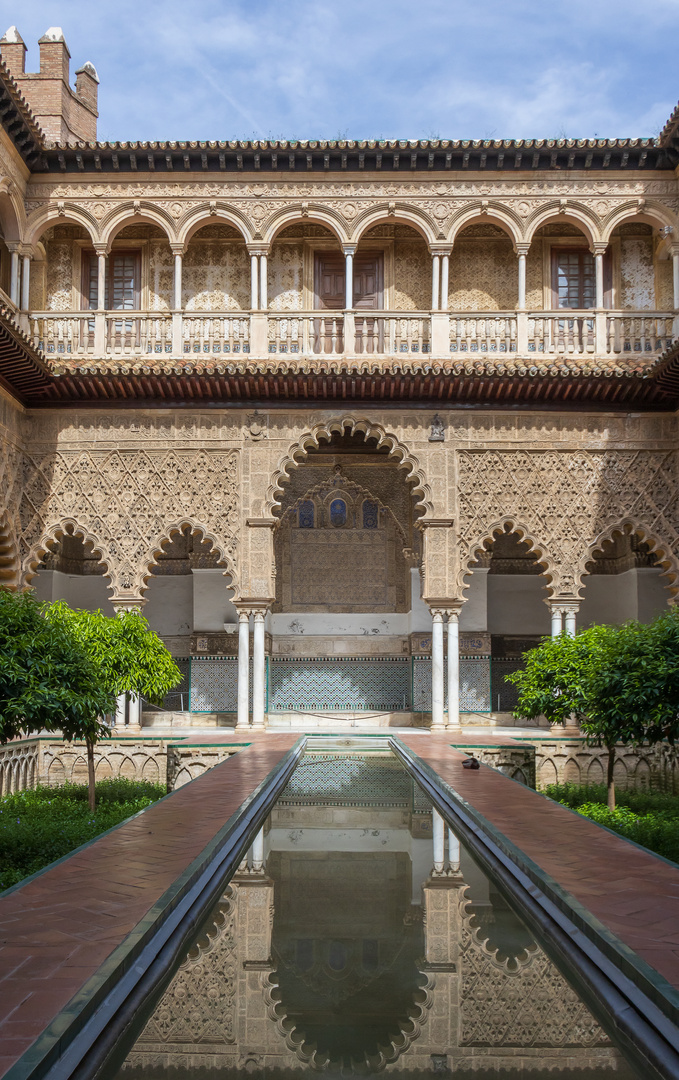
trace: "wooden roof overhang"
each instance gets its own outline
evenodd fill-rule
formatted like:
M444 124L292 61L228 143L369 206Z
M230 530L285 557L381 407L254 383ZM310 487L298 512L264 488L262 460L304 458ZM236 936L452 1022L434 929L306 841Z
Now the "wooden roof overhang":
M106 369L83 365L57 371L29 397L31 406L125 407L148 408L223 407L247 405L292 406L342 402L378 403L395 406L429 404L459 408L540 409L568 410L593 409L675 410L679 404L679 341L660 361L635 370L611 364L535 363L512 360L383 360L374 362L315 358L308 360L243 361L236 363L153 365L145 364L111 365Z
M0 384L23 404L37 404L47 395L54 384L54 376L38 353L15 322L13 314L6 306L0 304Z
M47 167L43 154L43 135L35 120L25 99L21 94L7 67L0 58L0 121L27 165L33 171L44 171Z

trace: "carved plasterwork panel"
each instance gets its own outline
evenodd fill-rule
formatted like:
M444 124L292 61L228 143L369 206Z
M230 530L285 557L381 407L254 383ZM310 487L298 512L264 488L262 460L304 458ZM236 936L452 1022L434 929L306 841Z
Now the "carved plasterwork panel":
M578 595L588 543L586 538L596 537L627 520L642 532L652 548L662 547L665 567L677 573L675 553L679 539L679 503L676 454L638 451L558 453L523 451L459 452L459 537L462 575L470 557L504 520L516 525L541 555L551 579L552 594L571 598Z
M268 260L268 294L270 311L281 312L302 310L304 306L303 293L303 279L304 249L302 243L274 243Z
M450 311L507 311L515 308L517 300L518 279L517 260L509 238L505 234L489 239L464 240L470 230L466 230L462 237L457 240L451 256L450 269L450 283L448 303Z
M652 237L630 237L622 236L620 244L621 294L619 306L623 308L642 309L654 309L656 305Z
M398 311L419 310L427 310L431 303L431 257L424 242L419 239L397 240L394 245L393 265L394 269L394 293L393 308Z
M25 573L30 578L49 538L55 538L69 527L92 543L106 565L115 598L132 599L142 595L154 554L171 531L186 523L209 539L234 575L238 526L238 456L235 451L185 450L90 450L49 452L26 459L21 506L21 551Z

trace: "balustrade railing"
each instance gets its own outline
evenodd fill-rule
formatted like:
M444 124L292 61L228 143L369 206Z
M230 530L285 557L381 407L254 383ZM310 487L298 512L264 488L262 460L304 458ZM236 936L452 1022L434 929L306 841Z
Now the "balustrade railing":
M517 315L512 312L487 312L470 314L451 314L449 318L449 329L450 351L454 353L458 352L505 353L517 352Z
M585 356L640 354L661 355L679 334L679 316L671 312L617 311L568 311L452 313L445 312L264 312L242 313L64 312L35 312L30 314L30 328L34 343L48 356L145 358L150 354L186 358L276 354L330 356L393 356L401 354L447 354Z

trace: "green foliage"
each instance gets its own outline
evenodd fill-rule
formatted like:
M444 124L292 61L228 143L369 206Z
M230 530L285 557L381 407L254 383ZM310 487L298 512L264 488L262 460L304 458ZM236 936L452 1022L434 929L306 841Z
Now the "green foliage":
M0 799L0 890L6 889L146 807L165 794L164 788L159 785L122 779L102 780L96 785L97 809L92 812L88 806L88 786L67 784L59 787L40 787Z
M46 617L48 605L40 604L30 593L17 593L0 587L0 742L43 729L50 731L61 730L68 739L98 738L107 732L99 719L114 708L114 700L109 690L102 682L98 668L64 623L53 621Z
M106 616L101 611L73 610L62 600L49 606L48 617L54 624L66 627L99 670L106 688L116 696L124 692L142 696L153 703L160 704L167 693L181 681L181 674L166 647L156 633L150 630L147 622L138 611L123 612L113 617Z
M679 798L667 794L643 792L621 792L618 796L618 806L612 810L606 806L606 789L605 785L587 786L565 784L546 787L543 793L624 837L668 859L679 862Z

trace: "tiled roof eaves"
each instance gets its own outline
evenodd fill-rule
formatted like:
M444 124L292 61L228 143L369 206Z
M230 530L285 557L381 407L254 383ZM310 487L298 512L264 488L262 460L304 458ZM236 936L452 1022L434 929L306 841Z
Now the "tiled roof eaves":
M44 145L44 135L33 115L28 104L6 66L0 58L0 113L4 127L28 166L33 170L38 166Z
M669 147L679 141L679 102L666 122L666 123L657 141L660 146Z
M660 140L655 138L629 138L625 139L584 139L478 140L328 140L224 141L179 141L99 142L45 143L47 150L89 149L103 151L144 151L223 150L266 151L347 150L351 151L370 150L400 150L404 151L488 149L502 150L513 149L527 150L576 149L646 149L660 146Z

